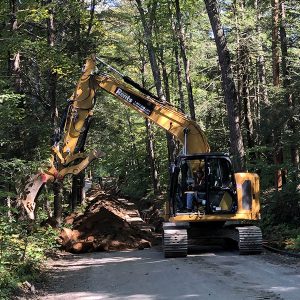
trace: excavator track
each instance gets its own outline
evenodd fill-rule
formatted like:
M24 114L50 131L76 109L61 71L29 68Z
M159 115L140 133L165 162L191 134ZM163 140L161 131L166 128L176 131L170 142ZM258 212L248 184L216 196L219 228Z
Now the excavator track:
M185 257L187 256L188 246L188 236L187 231L188 225L184 223L183 224L179 223L164 223L163 228L163 247L164 255L166 258L177 257Z
M234 228L238 231L238 245L240 254L256 254L261 253L263 248L262 243L262 233L260 228L256 226L244 226L242 227L238 227Z
M246 226L233 226L222 228L192 228L190 227L189 223L182 222L180 223L164 223L163 228L163 249L165 258L176 257L186 257L189 246L192 246L195 241L201 241L204 239L223 239L225 238L233 240L237 243L240 255L243 255L248 254L248 255L261 253L263 249L262 242L262 235L260 227L250 225Z

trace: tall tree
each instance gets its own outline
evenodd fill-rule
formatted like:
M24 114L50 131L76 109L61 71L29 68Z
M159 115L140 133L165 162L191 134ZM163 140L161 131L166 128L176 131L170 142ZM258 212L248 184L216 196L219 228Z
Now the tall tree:
M178 86L179 100L179 107L182 112L185 113L186 109L185 106L183 89L182 74L181 64L178 50L177 45L174 46L174 51L176 66L176 70Z
M236 87L235 86L232 69L230 54L224 32L221 22L218 7L218 0L205 0L205 4L210 21L216 44L219 60L221 71L225 102L226 104L229 124L230 136L230 144L231 152L234 158L233 161L236 170L241 172L245 167L245 153L241 131L240 121L238 107Z
M160 71L158 65L154 47L153 42L152 33L153 29L153 25L155 13L157 6L157 1L155 0L151 1L148 8L149 19L147 23L147 20L145 14L144 9L142 5L141 0L136 0L137 6L140 16L140 17L144 32L145 42L147 49L151 66L151 68L154 80L157 93L161 101L166 101L165 96L163 92L163 88L162 83Z
M147 154L150 166L151 173L152 183L154 194L158 194L160 191L160 184L158 171L157 167L155 154L154 147L154 141L153 130L151 122L146 118L145 119L145 123L147 136L146 140L147 146Z
M146 135L147 155L147 163L149 164L150 168L152 183L154 194L158 194L160 191L160 184L159 175L158 171L156 158L155 153L154 141L154 137L152 125L151 121L149 119L145 118ZM139 45L139 51L138 51L141 63L140 70L142 86L146 89L146 77L145 73L146 65L145 48L144 43L140 42Z
M152 35L155 17L155 13L157 6L157 0L150 1L148 8L148 23L145 14L144 9L142 5L141 0L136 0L137 6L140 16L141 22L143 27L146 47L148 51L149 58L152 72L155 83L156 90L159 98L162 102L166 102L166 98L164 94L161 76L159 68L153 43L153 35ZM175 145L173 136L166 131L166 136L168 145L169 163L174 162Z
M250 67L249 69L250 63L249 50L247 45L243 44L240 47L240 63L242 67L241 78L241 84L242 88L241 93L241 98L243 102L243 107L245 122L246 133L247 139L247 144L249 149L253 148L255 145L254 129L251 106L252 107L250 100L250 90L249 92L250 86Z
M280 79L280 64L279 59L280 61L279 48L279 42L278 44L279 38L278 32L279 26L279 0L272 0L272 21L273 19L272 26L272 59L273 69L272 67L273 73L273 86L278 87L279 87Z
M279 0L272 0L272 61L273 81L273 85L277 90L280 85L280 66L279 33ZM283 163L283 149L281 133L281 129L273 131L273 142L274 152L273 157L275 165L279 165ZM278 168L275 173L275 186L277 189L281 189L282 185L283 178L283 174L282 170Z
M290 68L288 64L288 49L286 29L286 16L285 1L283 0L280 4L280 36L282 60L282 76L283 80L282 84L284 89L285 96L285 100L291 116L288 121L288 126L291 131L292 135L291 143L290 148L291 161L294 166L299 166L299 151L297 143L296 133L297 133L295 118L293 112L295 110L295 106L293 97L294 97L291 91Z
M9 48L8 52L8 56L9 76L12 76L13 80L12 81L14 90L19 93L22 91L22 80L20 74L21 55L18 49L15 53L11 53L11 51ZM19 4L17 0L11 0L9 1L10 11L10 30L13 37L14 37L17 32L18 28L18 21L17 16Z
M176 16L176 30L180 48L181 55L183 62L185 77L187 91L189 108L190 113L191 117L192 120L196 120L195 109L194 99L193 94L191 78L190 73L190 62L187 55L187 50L185 38L184 28L182 22L181 12L179 0L175 0Z
M49 82L48 91L48 96L50 103L51 116L51 120L53 131L57 130L58 124L58 116L57 99L56 95L57 91L57 75L56 71L51 68L51 65L48 69ZM48 16L46 20L47 26L47 39L48 45L50 49L55 47L55 40L56 36L55 35L54 12L52 6L52 0L48 0L46 3L48 11ZM62 216L62 200L63 195L62 190L62 184L60 181L56 181L53 183L54 203L54 217L57 223L60 224Z
M247 7L245 2L240 0L235 0L234 3L235 25L236 26L237 54L237 81L238 101L242 107L241 112L242 110L241 116L244 120L244 125L246 133L246 137L247 145L249 149L253 148L255 143L254 131L253 116L252 118L253 113L252 108L254 108L254 103L251 103L250 94L250 77L251 73L250 68L250 48L249 41L251 33L250 34L249 26L245 26L239 24L244 21L245 17L245 11ZM253 153L250 155L253 156Z
M268 92L266 81L266 73L265 58L264 51L261 39L262 28L261 25L262 18L261 13L261 9L259 5L259 0L255 0L254 3L254 8L256 11L256 33L259 38L258 41L258 45L259 53L257 57L257 62L258 86L257 97L259 97L258 103L259 102L260 102L265 105L269 105Z

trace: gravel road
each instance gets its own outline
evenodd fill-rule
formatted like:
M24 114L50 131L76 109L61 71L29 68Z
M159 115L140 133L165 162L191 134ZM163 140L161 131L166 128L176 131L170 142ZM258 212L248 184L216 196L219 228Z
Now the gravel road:
M126 251L106 253L102 252L79 255L69 255L49 263L51 278L43 294L37 299L48 300L60 299L85 300L108 299L132 299L136 300L169 299L228 299L232 300L251 299L300 299L300 259L284 257L276 254L266 253L256 256L241 256L236 252L229 252L219 249L208 251L202 250L191 254L186 258L164 259L160 247L144 250Z

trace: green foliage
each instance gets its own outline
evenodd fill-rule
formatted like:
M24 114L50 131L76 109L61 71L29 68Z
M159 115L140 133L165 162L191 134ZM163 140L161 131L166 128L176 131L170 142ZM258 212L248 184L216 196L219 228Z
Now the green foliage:
M300 212L300 192L298 186L299 184L295 182L292 182L285 185L282 191L273 191L264 195L262 203L263 205L263 209L264 223L274 225L285 224L289 224L295 227L295 228L300 227L300 218L299 220Z
M297 237L288 238L285 242L285 248L288 250L299 252L300 252L300 235L298 230L298 235L295 236ZM291 235L290 233L289 236Z
M298 171L294 174L290 174L290 178L294 177L294 180L288 180L288 183L284 186L282 191L273 190L268 192L265 192L262 198L262 217L261 224L265 238L271 241L275 241L277 246L289 249L299 249L300 223L300 195L299 186Z
M294 241L293 245L293 249L295 249L300 250L300 235L299 235L294 239L293 243Z
M107 95L103 96L102 101L96 109L95 118L93 125L94 129L90 132L89 147L93 148L101 144L101 150L106 153L105 157L91 167L95 176L111 176L119 178L118 185L122 192L134 198L137 198L144 194L151 184L150 177L149 166L146 159L146 145L145 141L146 137L146 132L145 123L143 119L135 113L120 106L118 102ZM103 129L97 132L97 128ZM109 112L114 110L114 114Z
M272 245L277 248L299 251L300 249L300 231L299 227L295 228L295 227L289 224L282 224L276 225L266 224L263 220L262 225L264 239L267 241Z
M22 282L27 281L32 282L38 280L40 273L40 266L45 258L45 252L55 247L55 240L57 233L50 227L42 228L30 221L22 221L18 220L13 216L17 211L14 209L9 209L3 206L0 206L0 298L4 299L10 295ZM9 211L11 215L7 215Z

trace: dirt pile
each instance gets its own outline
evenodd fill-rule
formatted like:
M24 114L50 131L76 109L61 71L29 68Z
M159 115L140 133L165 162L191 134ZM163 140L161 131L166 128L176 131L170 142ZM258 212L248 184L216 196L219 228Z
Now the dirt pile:
M74 253L80 253L96 251L122 250L129 249L143 249L151 246L155 241L155 237L147 226L140 217L139 213L135 208L134 204L123 198L118 198L106 191L93 190L88 193L87 202L87 206L84 213L74 213L65 218L65 223L71 225L72 229L68 228L63 228L61 232L59 241L64 250Z

